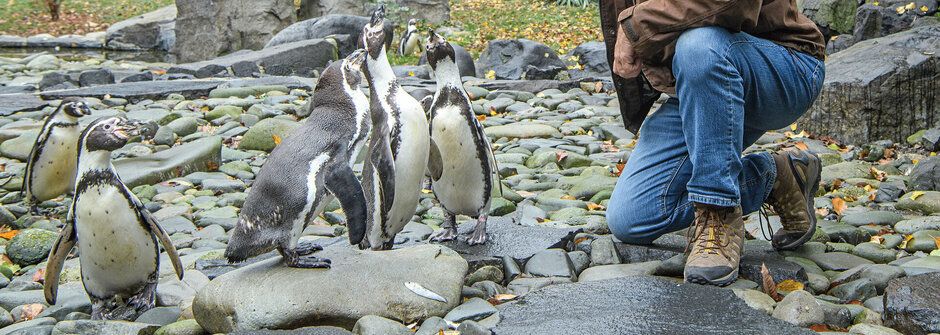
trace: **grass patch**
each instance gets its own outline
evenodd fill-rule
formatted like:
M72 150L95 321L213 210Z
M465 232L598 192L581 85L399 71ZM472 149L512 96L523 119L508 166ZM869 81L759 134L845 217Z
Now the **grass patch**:
M51 20L43 1L39 0L0 0L0 34L27 36L42 33L49 33L53 35L80 34L106 30L110 24L172 4L174 0L66 0L62 3L60 20L55 22Z
M475 56L484 50L488 41L495 39L506 39L525 38L543 43L554 49L560 54L564 54L584 42L602 39L598 9L594 2L585 7L561 6L550 0L452 0L451 24L463 29L450 38L454 42L463 46Z

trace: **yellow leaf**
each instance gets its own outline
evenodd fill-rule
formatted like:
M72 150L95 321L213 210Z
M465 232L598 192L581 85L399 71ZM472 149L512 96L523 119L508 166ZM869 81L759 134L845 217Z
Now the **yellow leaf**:
M882 244L884 240L884 239L882 236L878 235L873 235L875 236L871 236L870 242L873 243Z
M801 150L806 151L808 150L808 145L804 142L798 142L793 145Z
M606 208L603 206L592 202L588 202L590 203L587 203L587 209L590 211L600 210L604 210Z
M940 250L940 237L934 237L934 240L938 250L939 248Z
M0 233L0 238L6 239L9 240L16 236L18 234L18 230L11 230L6 232Z
M887 178L887 173L878 169L874 167L870 167L870 175L875 179L879 181L883 181Z
M801 282L796 281L792 279L786 279L777 284L777 289L780 290L793 292L794 291L803 290L804 286Z
M477 114L476 119L481 122L486 120L486 115L478 115Z
M935 152L930 152L929 156L934 157L932 156L937 156L937 153Z
M880 2L876 1L875 0L872 4L875 6L880 6Z
M409 77L414 77L415 75L416 74L412 71L409 71L408 74Z
M926 193L922 191L915 191L911 193L910 198L912 200L918 200L916 199L923 195Z
M845 200L837 197L832 199L833 211L839 215L842 215L842 212L847 209L847 205Z
M929 11L929 8L925 5L921 7L920 10L925 13Z
M910 3L905 6L906 11L907 10L914 10L916 7L915 3L913 2Z
M576 200L576 198L570 195L565 195L560 198L563 200Z
M795 132L797 129L797 125L798 124L794 123L790 125L790 130Z
M905 9L903 6L900 6L896 8L896 13L900 15L905 13L906 10Z
M494 70L490 70L485 74L485 78L488 79L492 80L495 79L495 72Z
M428 194L432 193L432 190L427 189L423 189L420 191L424 194Z
M908 243L913 237L912 235L906 235L905 234L904 239L900 245L899 244L898 249L905 249Z
M272 134L272 137L274 141L275 145L280 145L282 141L281 137L275 134Z

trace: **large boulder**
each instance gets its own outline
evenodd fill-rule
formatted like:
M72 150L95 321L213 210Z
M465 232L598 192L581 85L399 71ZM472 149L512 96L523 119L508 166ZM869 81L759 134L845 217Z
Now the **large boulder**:
M369 23L370 18L365 16L337 15L328 15L298 22L287 27L279 32L266 44L266 48L298 41L313 39L321 39L330 36L336 36L339 57L343 58L359 47L363 27ZM390 53L394 34L394 26L390 20L385 21L386 43Z
M634 276L599 281L554 285L530 293L516 301L498 306L501 322L492 330L495 335L562 334L814 334L812 332L773 318L765 313L749 307L731 291L715 287L676 282L663 278L647 276Z
M940 289L940 273L937 272L895 279L889 282L884 294L884 318L885 324L906 334L919 335L931 333L940 333Z
M390 13L393 18L400 18L403 22L411 18L435 24L440 24L450 19L450 5L448 0L394 0L385 3L395 3L390 8ZM336 14L368 16L374 8L374 2L355 0L301 0L297 17L301 20Z
M917 16L912 12L906 12L900 15L895 8L887 8L870 4L866 4L858 8L855 20L855 26L853 32L854 42L858 42L869 39L881 37L900 32L909 29Z
M930 157L919 162L910 174L910 188L914 190L925 191L940 191L940 157Z
M483 76L492 75L497 79L508 79L512 80L521 79L554 79L557 74L566 68L565 64L552 49L543 44L526 39L517 39L513 40L493 40L488 43L487 47L480 56L477 66L479 74Z
M176 22L176 43L172 50L180 62L191 62L211 59L221 55L244 49L261 49L277 32L295 22L294 4L292 0L178 0L176 4L178 14Z
M454 43L450 43L454 49L456 58L456 63L461 76L476 76L476 67L472 55L463 47ZM423 65L427 64L427 60L426 53L422 52L418 64Z
M591 41L580 45L571 51L565 58L570 61L577 63L578 68L573 70L569 70L573 78L577 79L591 77L611 77L611 71L607 58L606 47L603 42L595 41Z
M830 56L826 64L826 78L820 96L800 123L810 131L821 134L830 134L850 144L860 144L885 139L902 142L910 135L919 130L932 127L940 117L940 104L935 89L940 70L940 25L934 24L883 37L860 42L845 50Z
M22 93L24 94L6 94L0 95L0 116L7 116L22 111L28 111L39 110L48 105L48 103L35 95Z
M110 26L106 33L106 46L111 49L147 50L154 49L164 51L169 51L175 43L175 22L177 14L177 9L175 5L171 5L159 9L155 11L116 23Z
M833 32L832 36L843 33L851 33L855 25L855 16L859 1L855 0L804 0L798 2L803 14L815 22L822 30Z
M282 76L295 75L305 77L312 77L316 70L325 68L332 61L337 59L337 41L326 39L309 39L268 47L258 51L245 50L216 58L211 60L174 66L167 72L192 74L197 77L211 77L222 71L236 73L238 67L243 66L248 63L254 64L257 68L267 74Z
M433 316L443 316L460 303L461 288L468 268L468 263L452 250L438 245L422 245L389 251L361 251L344 243L327 247L315 255L333 260L331 269L302 269L286 267L278 256L219 276L198 293L193 303L194 317L202 327L211 333L226 333L234 331L262 329L288 329L308 326L331 325L350 329L361 318L367 315L374 315L407 323L415 322ZM414 293L404 285L409 282L414 282L446 299L448 302L439 302Z
M145 156L115 160L114 165L125 184L132 188L141 185L152 185L167 180L187 175L194 172L203 172L217 170L221 163L221 137L213 136L194 141L186 144Z

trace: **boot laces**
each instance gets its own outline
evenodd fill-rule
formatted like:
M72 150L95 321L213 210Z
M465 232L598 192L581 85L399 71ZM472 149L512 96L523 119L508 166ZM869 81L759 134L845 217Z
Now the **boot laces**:
M729 213L721 213L710 211L702 211L697 217L694 225L689 227L686 233L686 237L689 238L694 227L695 235L694 239L689 239L686 249L687 254L693 243L703 252L720 255L723 257L730 259L725 250L730 245L731 239L729 235L729 231L730 227L723 223Z
M758 211L758 221L762 236L765 238L763 239L770 241L772 238L774 231L773 226L772 228L769 212L773 210L772 205L765 203Z

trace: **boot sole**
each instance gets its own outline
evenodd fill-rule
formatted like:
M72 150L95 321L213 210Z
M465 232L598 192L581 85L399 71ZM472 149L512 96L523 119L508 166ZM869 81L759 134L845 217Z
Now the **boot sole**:
M739 271L737 268L736 270L729 274L720 278L714 279L710 279L694 274L685 276L685 281L688 282L703 285L710 285L714 286L723 287L730 285L738 279Z
M815 214L814 197L818 190L821 179L821 161L817 155L804 151L803 154L807 156L808 160L807 165L807 172L815 174L812 177L813 182L809 185L804 185L804 188L809 187L809 192L804 193L810 225L809 229L798 239L786 245L777 245L773 242L775 250L784 251L793 250L801 246L811 239L815 233L817 226L817 219ZM793 161L791 157L790 163L792 168Z

